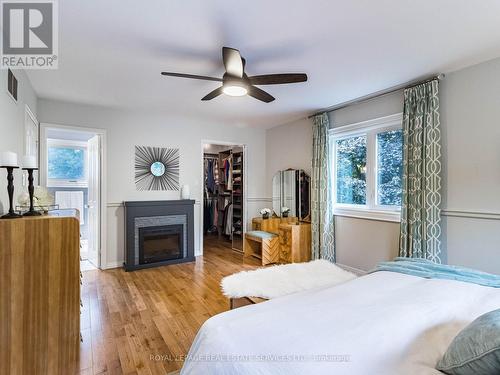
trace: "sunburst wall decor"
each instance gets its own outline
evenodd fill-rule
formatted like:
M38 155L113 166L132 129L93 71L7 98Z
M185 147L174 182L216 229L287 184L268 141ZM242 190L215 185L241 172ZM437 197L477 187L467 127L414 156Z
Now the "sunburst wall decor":
M135 182L137 190L170 190L179 191L179 149L142 146L135 146Z

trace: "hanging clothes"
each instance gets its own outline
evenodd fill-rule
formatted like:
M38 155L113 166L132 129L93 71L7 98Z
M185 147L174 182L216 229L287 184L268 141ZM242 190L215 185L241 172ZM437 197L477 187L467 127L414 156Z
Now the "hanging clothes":
M214 160L207 160L206 179L206 185L209 192L214 193L215 191L215 187L214 166Z
M226 208L225 222L224 225L224 234L229 235L233 234L232 233L232 225L233 209L233 205L231 202Z
M214 181L216 186L216 188L219 183L219 160L217 159L215 159L213 165L213 171Z
M210 200L205 199L204 202L204 208L203 225L204 233L206 233L209 231L211 224L211 204Z
M221 235L232 237L234 231L233 224L233 208L231 191L235 188L233 177L233 156L230 151L225 151L218 154L204 154L204 200L203 227L204 233L218 233ZM241 192L241 177L239 177L239 182L237 188ZM241 175L241 167L239 167L236 177Z
M204 233L210 233L217 232L218 210L218 197L217 199L218 189L217 181L218 175L218 157L215 155L205 155L204 162L204 180L205 184L204 189L204 201L203 224Z
M203 224L204 233L213 233L218 231L218 223L219 217L218 206L219 208L218 202L218 198L213 197L204 200Z
M217 197L214 201L213 208L213 217L212 222L213 230L216 231L218 230L218 223L219 211L218 207L219 203Z
M228 158L224 159L224 172L226 180L226 189L228 190L232 190L233 186L232 165L232 159L230 155Z

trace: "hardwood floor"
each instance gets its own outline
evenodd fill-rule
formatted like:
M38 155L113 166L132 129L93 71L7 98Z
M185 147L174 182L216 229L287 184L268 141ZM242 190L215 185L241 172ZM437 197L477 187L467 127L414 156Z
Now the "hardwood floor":
M205 320L214 315L229 309L229 302L221 293L219 284L222 277L243 270L251 269L259 266L257 262L243 264L243 256L212 239L205 239L204 257L197 257L196 262L173 265L126 273L121 269L101 271L88 271L83 273L82 299L84 305L81 318L81 326L83 337L80 354L80 375L103 374L164 374L180 369L182 365L182 356L186 354L199 328Z

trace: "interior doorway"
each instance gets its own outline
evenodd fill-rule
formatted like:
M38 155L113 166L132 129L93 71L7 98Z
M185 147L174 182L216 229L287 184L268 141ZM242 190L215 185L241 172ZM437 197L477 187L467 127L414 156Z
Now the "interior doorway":
M41 163L40 173L41 183L54 198L55 206L60 209L78 209L80 216L80 249L81 271L101 268L101 261L103 210L102 194L103 188L103 154L102 149L104 133L90 129L59 126L41 125L40 149Z
M245 217L246 213L245 200L245 146L236 144L223 144L215 142L205 142L203 146L203 182L202 219L202 237L203 245L208 244L243 253L243 238L246 222Z

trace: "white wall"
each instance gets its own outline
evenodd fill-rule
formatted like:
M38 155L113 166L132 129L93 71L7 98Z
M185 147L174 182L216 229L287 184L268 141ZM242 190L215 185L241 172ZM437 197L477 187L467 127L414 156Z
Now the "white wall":
M451 264L466 266L500 274L500 140L500 59L496 59L448 74L440 86L442 140L443 192L442 214L444 259ZM392 259L398 252L399 223L395 223L340 217L336 217L336 230L337 258L339 263L365 270L373 268L378 261ZM340 110L330 114L331 125L336 127L401 112L403 103L402 91L395 93ZM271 129L268 134L272 133L273 139L295 139L303 144L311 141L304 139L307 122L298 127L297 122ZM267 145L268 159L277 161L272 170L286 167L286 158L279 149ZM310 162L310 155L298 154L303 160L296 160L297 154L289 156L294 163L304 165ZM267 182L270 189L272 172L267 172Z
M256 216L266 191L265 168L266 155L264 130L226 126L204 119L200 119L187 116L171 116L167 114L132 111L125 111L46 100L40 100L38 104L40 122L107 129L107 217L108 237L105 249L106 256L103 267L119 266L124 260L124 227L122 202L130 200L148 200L179 199L180 192L148 191L137 191L134 182L134 145L173 147L180 147L180 185L187 184L191 186L191 198L196 199L195 214L195 253L200 254L201 208L200 202L202 187L202 141L219 141L247 145L247 217Z
M266 162L266 187L267 197L272 197L272 186L271 182L274 174L280 170L291 168L296 169L302 169L310 175L311 171L312 139L312 130L310 120L306 119L302 119L291 123L269 129L266 134L266 150L268 156Z
M1 68L0 73L0 151L13 151L18 154L19 160L24 154L24 138L25 116L25 105L28 105L32 112L36 115L37 111L37 98L29 80L24 72L20 70L15 70L14 74L18 80L18 99L17 104L9 95L7 89L7 70ZM8 196L6 188L7 183L5 170L0 170L0 213L8 210ZM15 191L15 204L17 201L17 197L22 189L22 180L21 171L15 170Z
M444 190L443 199L443 226L446 250L449 263L469 266L500 274L500 85L500 58L480 64L449 74L441 85L441 115L443 138L443 184Z

